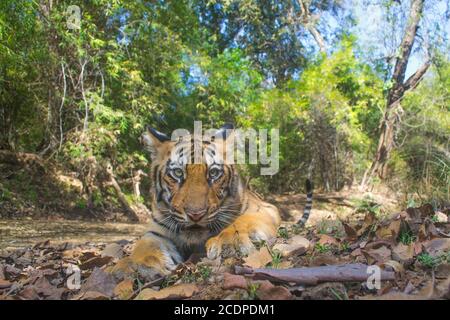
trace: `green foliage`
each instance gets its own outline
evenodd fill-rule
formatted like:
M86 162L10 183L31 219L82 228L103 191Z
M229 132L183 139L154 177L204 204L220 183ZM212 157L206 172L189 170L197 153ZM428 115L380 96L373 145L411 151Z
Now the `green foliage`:
M70 5L79 5L82 13L80 30L67 29L67 2L43 2L14 0L0 2L0 149L37 153L68 170L75 171L84 185L94 170L93 183L98 189L80 197L79 207L100 207L118 203L109 187L102 187L103 168L110 163L118 181L129 179L136 170L148 168L149 161L138 141L146 123L168 133L175 128L191 129L195 120L201 120L205 129L231 122L242 128L280 129L280 171L274 176L260 176L258 165L244 165L242 171L251 178L250 187L262 193L303 191L304 179L310 176L319 190L340 190L360 179L373 158L387 91L393 84L383 80L389 69L385 63L374 63L365 58L355 36L348 33L351 15L342 15L342 1L309 2L309 12L334 19L339 28L329 29L319 20L316 26L331 42L326 54L317 52L306 24L293 21L300 9L291 1L170 1L150 2L118 0L71 1ZM432 72L402 100L401 128L396 139L399 143L390 160L391 178L389 182L393 190L405 190L406 198L421 202L428 200L438 205L450 199L449 112L450 63L447 56L436 53ZM131 185L122 185L124 195L132 195ZM146 202L147 192L142 199L127 198L131 202ZM31 201L40 195L23 192ZM376 212L377 208L367 204L364 210ZM2 188L2 198L11 198Z

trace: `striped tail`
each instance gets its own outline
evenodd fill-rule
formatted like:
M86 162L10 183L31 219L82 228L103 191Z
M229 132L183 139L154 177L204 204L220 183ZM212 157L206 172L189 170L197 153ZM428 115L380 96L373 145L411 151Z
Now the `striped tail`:
M306 190L307 194L306 203L304 208L304 212L301 218L297 223L298 225L303 226L305 225L309 217L312 208L313 192L313 186L310 180L308 178L305 183Z

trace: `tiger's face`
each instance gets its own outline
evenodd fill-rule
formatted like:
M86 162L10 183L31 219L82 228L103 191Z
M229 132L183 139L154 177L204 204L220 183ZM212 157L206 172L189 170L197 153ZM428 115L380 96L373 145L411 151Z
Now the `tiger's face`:
M225 151L226 136L220 132L215 135L216 139L206 141L190 139L181 139L177 141L172 141L165 135L149 127L142 137L142 141L149 151L152 157L153 205L154 218L175 232L193 229L208 229L212 231L218 231L233 221L235 217L240 211L239 195L242 188L240 180L234 165L225 164L226 155ZM194 150L201 150L200 154Z

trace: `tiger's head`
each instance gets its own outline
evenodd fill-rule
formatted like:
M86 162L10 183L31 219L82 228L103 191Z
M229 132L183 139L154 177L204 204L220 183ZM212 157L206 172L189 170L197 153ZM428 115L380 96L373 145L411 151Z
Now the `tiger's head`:
M192 138L188 135L172 139L166 135L148 126L141 139L151 156L152 187L153 198L152 200L153 218L173 232L202 228L210 231L217 232L233 221L240 211L243 186L234 164L226 164L226 146L229 139L232 126L227 125L210 135L211 139L197 138Z

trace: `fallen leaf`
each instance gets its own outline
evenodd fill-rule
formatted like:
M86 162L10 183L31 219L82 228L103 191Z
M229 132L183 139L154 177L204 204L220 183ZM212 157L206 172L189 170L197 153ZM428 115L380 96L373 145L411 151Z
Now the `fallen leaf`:
M96 291L101 293L111 298L114 294L114 288L116 287L116 283L112 275L96 267L93 272L82 286L80 291L83 293L90 291Z
M426 252L432 256L435 257L439 256L445 252L450 250L450 239L448 238L435 238L437 239L430 240L423 243L423 246Z
M101 253L101 256L104 257L111 257L115 259L121 259L123 256L123 247L116 243L111 243L106 246Z
M250 254L245 258L244 259L245 265L246 265L253 268L259 268L263 267L272 261L272 257L267 247L263 247L259 250L255 251Z
M391 260L391 250L390 250L385 246L381 246L381 247L377 249L365 250L361 251L366 255L366 258L370 257L379 263L382 263L386 261ZM369 265L370 263L374 261L369 261Z
M342 222L342 224L343 226L348 239L351 240L353 240L357 238L358 236L357 231L352 227L348 224L344 222Z
M0 279L0 289L3 289L11 287L12 283L6 280Z
M189 298L199 291L198 287L194 284L180 284L176 285L162 289L158 291L148 288L141 291L135 299L136 300L144 300L167 299L182 299Z
M290 291L286 288L282 286L276 286L274 285L270 282L266 280L262 281L256 281L254 282L259 284L257 291L256 289L256 294L260 300L292 300L293 296Z
M4 267L1 263L0 265L0 280L5 280L5 276Z
M46 277L42 276L34 283L34 287L36 288L36 292L40 295L41 295L50 300L60 300L62 295L62 293L66 290L63 288L57 288L57 287L50 284Z
M40 300L39 294L34 286L27 286L17 295L21 298L27 300Z
M397 261L392 260L388 260L381 265L384 266L388 266L392 268L396 273L402 273L404 272L404 268L402 264L401 264Z
M322 244L323 245L338 245L338 241L333 237L326 234L322 234L319 239L318 243Z
M92 269L96 267L100 268L101 267L109 263L113 258L109 256L101 257L102 256L97 256L95 257L90 259L81 264L80 267L81 270L87 270Z
M224 273L223 285L222 286L224 290L231 289L239 288L242 289L247 289L247 282L244 276L239 275L235 275L228 273Z
M376 234L379 239L388 240L392 241L396 239L397 239L401 226L401 220L395 220L391 222L390 221L389 225L381 227L376 231Z
M407 245L400 243L399 244L395 246L392 250L392 256L393 260L397 261L404 264L410 264L413 262L414 254L414 244Z
M133 287L133 280L129 279L125 279L116 286L114 290L114 295L120 299L123 300L127 300L131 298L134 292Z
M284 258L285 257L289 257L295 255L299 255L303 254L308 250L310 246L310 241L305 238L301 236L297 235L289 239L287 243L281 243L274 245L273 250L278 250Z
M363 296L358 298L361 300L426 300L427 298L422 296L416 295L406 294L402 292L391 292L378 296Z
M110 297L102 293L95 291L88 291L84 293L77 299L82 300L109 300L110 298Z

